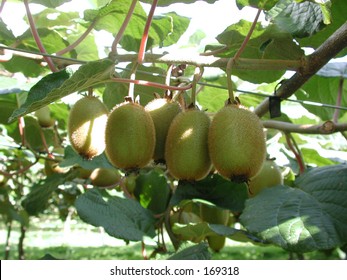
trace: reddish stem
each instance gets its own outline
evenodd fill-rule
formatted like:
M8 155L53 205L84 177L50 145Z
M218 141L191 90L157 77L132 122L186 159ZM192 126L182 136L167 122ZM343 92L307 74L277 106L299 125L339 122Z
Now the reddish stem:
M137 0L133 0L130 7L125 19L122 24L119 31L116 36L112 44L111 51L112 54L117 54L117 46L121 39L128 24L132 16L137 3Z
M0 15L2 11L6 2L6 0L2 0L0 6Z
M145 27L141 42L138 55L138 62L140 65L143 61L146 47L150 28L154 14L158 1L159 0L153 0L153 2L150 10L148 16Z
M235 60L240 57L250 39L251 36L255 28L259 18L260 14L262 10L260 9L259 8L252 24L250 29L242 44L240 48L234 56L233 59Z
M298 163L299 167L299 172L300 174L304 173L306 168L305 167L304 161L300 152L297 146L295 145L293 145L294 140L292 136L288 133L285 134L285 135L288 147L289 147L292 152L293 152L296 159Z
M336 106L340 107L341 106L343 90L344 79L342 76L339 81L338 95L337 97ZM333 120L336 124L338 122L339 114L340 111L339 108L336 108L334 112L333 119Z
M40 37L36 28L35 23L29 8L28 0L24 0L24 3L28 19L31 31L37 45L41 53L47 53L41 41ZM49 67L52 72L56 72L57 70L51 58L49 57L44 56L44 59L47 63Z
M94 20L91 24L81 36L73 43L67 47L59 51L55 54L59 56L71 51L72 50L80 44L88 35L93 29L96 23L96 20Z

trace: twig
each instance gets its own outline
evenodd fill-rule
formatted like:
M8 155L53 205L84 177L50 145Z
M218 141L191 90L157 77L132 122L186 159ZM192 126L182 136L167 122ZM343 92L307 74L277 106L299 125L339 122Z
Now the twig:
M308 125L310 124L302 125L297 125L290 123L280 121L268 120L262 122L264 127L267 128L276 129L282 131L286 133L290 133L313 134L332 134L336 132L342 132L347 131L347 123L335 123L331 121L327 121L321 124L317 125Z

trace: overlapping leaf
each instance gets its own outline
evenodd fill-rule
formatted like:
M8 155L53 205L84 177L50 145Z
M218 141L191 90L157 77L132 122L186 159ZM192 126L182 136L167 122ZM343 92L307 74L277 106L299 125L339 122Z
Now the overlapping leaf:
M285 186L277 186L273 188L264 190L256 197L248 200L244 211L240 218L243 225L252 233L257 234L260 238L278 245L285 249L292 251L301 252L334 248L347 242L347 165L332 165L313 169L301 176L296 182L297 188L292 188Z
M93 189L78 197L75 204L78 214L81 218L85 222L95 226L102 226L108 234L114 237L132 241L142 241L144 237L155 237L154 218L151 212L143 207L136 201L132 199L125 199L118 197L113 197L106 201L97 190Z
M87 88L96 86L108 80L113 70L113 63L109 60L101 60L99 61L90 62L82 66L74 73L68 69L53 73L46 76L30 89L26 102L12 114L10 121L12 121L18 117L25 115L66 96L74 92L86 90Z
M171 199L170 204L174 206L178 204L183 200L202 199L211 202L217 206L234 211L239 212L243 209L245 201L248 197L247 192L247 188L246 184L237 184L223 178L217 174L213 174L203 180L191 183L186 181L180 182L174 194Z

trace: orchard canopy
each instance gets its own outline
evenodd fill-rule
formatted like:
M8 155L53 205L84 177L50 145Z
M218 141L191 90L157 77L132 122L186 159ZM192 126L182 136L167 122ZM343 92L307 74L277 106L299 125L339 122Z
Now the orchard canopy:
M12 223L19 223L22 229L22 242L33 218L55 215L63 220L69 217L105 230L112 237L141 243L153 250L152 258L159 253L168 258L209 258L208 250L222 250L226 238L261 245L273 244L295 253L344 248L347 242L347 91L347 21L345 0L92 0L85 1L68 0L0 0L0 214L10 237ZM210 163L207 140L198 139L191 149L165 152L176 156L180 153L186 161L174 160L173 166L185 164L189 174L200 160L188 153L201 148L206 150L208 173L195 181L173 175L165 161L151 160L140 168L118 168L104 151L88 160L73 145L68 127L70 111L78 99L94 96L101 101L110 114L125 101L136 104L142 109L152 100L164 97L180 104L182 111L201 110L211 119L227 104L240 104L259 118L265 136L266 160L276 164L281 180L275 184L268 181L256 195L250 188L255 176L238 180L220 175L221 167ZM257 155L257 151L249 153L253 143L235 118L238 141L225 137L223 151L239 150L232 161L250 164ZM121 149L136 157L149 147L138 144L135 149L126 146L131 143L144 141L144 134L123 143ZM141 131L140 120L128 124L112 137L112 145L119 145L125 131ZM199 15L199 7L211 10L211 14L204 13L203 24L192 31L192 24ZM226 23L221 29L216 6L225 6L220 22ZM92 109L79 112L81 118L90 116ZM208 33L218 27L221 31L212 38ZM176 252L169 252L166 245L172 243ZM183 135L182 140L195 132L195 128ZM102 131L87 143L104 136ZM184 243L190 244L184 251L179 250ZM230 127L226 121L225 136ZM250 142L249 146L234 144ZM123 120L114 122L120 127Z

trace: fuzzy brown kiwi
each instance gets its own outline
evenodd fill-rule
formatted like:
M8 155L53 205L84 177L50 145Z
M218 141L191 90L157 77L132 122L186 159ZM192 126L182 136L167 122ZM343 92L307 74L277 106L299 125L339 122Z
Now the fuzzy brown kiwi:
M106 187L113 186L119 183L122 177L118 169L112 168L97 168L95 169L94 169L90 176L91 181L92 185L100 187Z
M250 179L250 181L248 185L249 189L249 197L253 197L260 193L263 189L272 187L283 184L283 179L282 174L279 168L276 163L272 160L268 159L264 163L260 171L257 175Z
M147 165L152 158L155 147L155 129L153 121L149 113L145 111L144 107L134 102L127 101L116 106L111 112L107 121L105 137L106 145L105 153L110 162L116 167L127 170L139 169Z
M263 165L266 155L266 146L262 123L257 115L241 105L227 105L216 113L211 123L208 139L209 151L212 162L218 173L227 178L237 182L245 182L258 173Z
M200 180L206 177L211 169L211 162L208 151L207 139L210 123L210 119L205 112L194 108L182 112L177 115L172 122L169 129L166 141L165 152L165 157L168 170L173 177L177 179L194 181Z
M68 133L70 142L74 150L83 157L87 159L90 159L101 154L105 148L105 141L104 137L108 111L106 107L97 97L87 96L77 101L71 109L68 120Z
M218 224L227 226L230 218L230 210L226 209L223 209L215 207L211 207L205 204L201 204L200 207L200 215L203 221L207 222L211 224ZM209 246L213 251L218 252L225 246L226 237L224 236L219 235L215 234L217 235L212 235L207 237L207 239Z
M153 157L154 161L161 163L165 163L165 144L169 128L172 121L176 115L182 111L181 107L178 102L174 102L168 98L156 98L150 102L145 106L145 110L150 114L154 123L156 134L156 145Z
M45 106L35 111L35 116L36 116L41 127L50 127L54 125L55 121L51 116L51 112L48 106Z

